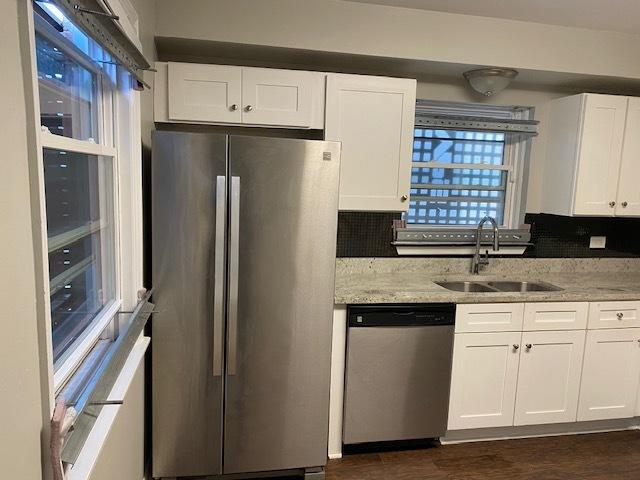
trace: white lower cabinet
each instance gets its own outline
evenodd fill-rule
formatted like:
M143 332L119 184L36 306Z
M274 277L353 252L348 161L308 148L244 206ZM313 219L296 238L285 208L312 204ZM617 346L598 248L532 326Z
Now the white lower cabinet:
M521 332L499 332L497 333L464 333L455 335L453 359L451 391L448 425L449 430L508 426L512 425L516 393Z
M624 329L608 329L588 331L586 342L577 421L598 420L634 417L636 410L636 403L640 379L640 328L628 328Z
M457 309L448 423L448 430L456 430L552 424L640 417L640 330L639 323L640 301L623 302L496 304L459 305Z
M527 425L570 422L576 421L585 337L585 330L573 331L547 331L523 332L522 339L514 420L514 425Z

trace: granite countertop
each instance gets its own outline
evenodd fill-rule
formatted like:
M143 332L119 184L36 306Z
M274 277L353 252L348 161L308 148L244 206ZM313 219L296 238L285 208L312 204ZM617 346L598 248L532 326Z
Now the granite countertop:
M501 262L492 261L499 265L483 274L474 276L465 271L469 262L462 259L453 259L449 262L440 259L432 260L421 268L415 268L405 271L400 264L381 263L380 259L374 259L367 265L360 260L355 266L344 259L337 267L336 274L335 304L407 303L427 303L431 302L460 303L536 302L577 301L640 300L640 262L636 259L624 260L588 259L565 262L559 260L533 263L531 259L512 259ZM539 281L550 283L563 290L556 291L518 293L514 292L476 292L470 293L450 291L433 282L440 281L453 281L457 280L488 281L496 280Z

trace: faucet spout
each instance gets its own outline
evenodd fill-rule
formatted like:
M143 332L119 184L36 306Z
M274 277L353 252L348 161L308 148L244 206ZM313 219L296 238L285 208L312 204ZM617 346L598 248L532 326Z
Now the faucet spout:
M476 240L475 251L472 262L471 273L476 275L479 274L480 266L489 264L488 255L488 250L487 253L486 258L483 259L480 254L480 250L483 226L487 222L491 222L493 233L493 241L492 243L493 251L499 251L499 228L494 218L489 216L484 216L478 224L476 232Z

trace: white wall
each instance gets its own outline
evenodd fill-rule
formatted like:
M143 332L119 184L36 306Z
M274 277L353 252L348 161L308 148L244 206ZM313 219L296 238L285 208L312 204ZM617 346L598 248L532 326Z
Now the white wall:
M130 0L137 12L139 21L139 36L141 41L143 53L147 59L152 65L156 59L156 53L154 36L156 27L156 0ZM151 86L151 89L145 89L141 94L142 143L145 148L151 148L151 132L154 128L153 117L153 89L154 76L153 72L144 72L144 81Z
M519 69L609 76L640 79L640 64L637 53L640 49L640 36L508 20L331 0L181 0L157 0L157 37L186 38L210 41L292 48L413 60L459 64L508 66Z
M42 478L43 470L41 462L41 431L48 418L48 394L42 384L38 327L36 264L34 253L34 234L30 193L29 156L33 154L33 134L32 93L26 88L24 75L31 75L28 57L21 56L20 36L26 23L26 2L19 0L4 0L2 4L2 15L0 19L0 92L4 115L0 127L0 143L3 147L2 184L0 191L0 302L2 309L0 316L0 444L1 478L33 480Z

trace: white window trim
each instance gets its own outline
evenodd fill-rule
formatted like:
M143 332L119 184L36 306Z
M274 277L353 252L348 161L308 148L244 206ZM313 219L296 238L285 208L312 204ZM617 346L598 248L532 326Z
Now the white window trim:
M44 344L49 383L49 408L53 411L55 395L91 349L108 323L112 320L119 308L131 309L137 301L137 291L143 287L142 222L142 193L140 127L140 93L132 89L127 92L113 90L113 96L109 93L111 85L105 85L99 115L106 116L104 102L113 102L114 117L107 122L99 122L106 128L99 132L99 143L74 139L55 135L41 128L40 117L33 8L29 0L27 10L32 81L35 139L38 163L32 169L32 198L38 203L38 215L34 220L35 238L40 237L36 246L41 285L38 301L41 313L40 322L45 326L40 331L45 335ZM111 157L113 161L114 243L114 254L116 267L115 300L106 305L73 347L74 351L54 370L49 281L47 224L46 219L43 148L51 148ZM123 130L118 117L126 105L129 118L127 136ZM112 0L111 4L121 8L119 0ZM119 102L122 96L127 96L127 102ZM123 211L122 205L128 205L127 212ZM134 11L128 3L129 10Z
M469 169L479 169L502 170L507 172L507 185L505 197L505 202L502 228L517 229L524 221L525 209L528 174L528 159L531 142L525 139L517 141L517 134L505 132L505 149L503 155L503 165L499 166L485 165L469 165ZM452 102L433 102L443 114L459 115L465 113L481 116L494 117L496 112L502 110L503 114L515 108L510 106L504 107L493 105L464 104ZM423 230L431 228L464 229L474 228L473 224L458 225L452 224L407 224L407 228L415 227ZM511 118L518 119L526 119L533 118L534 108L530 107L513 113ZM412 167L453 168L439 162L412 162ZM455 163L455 168L463 168L465 167Z

